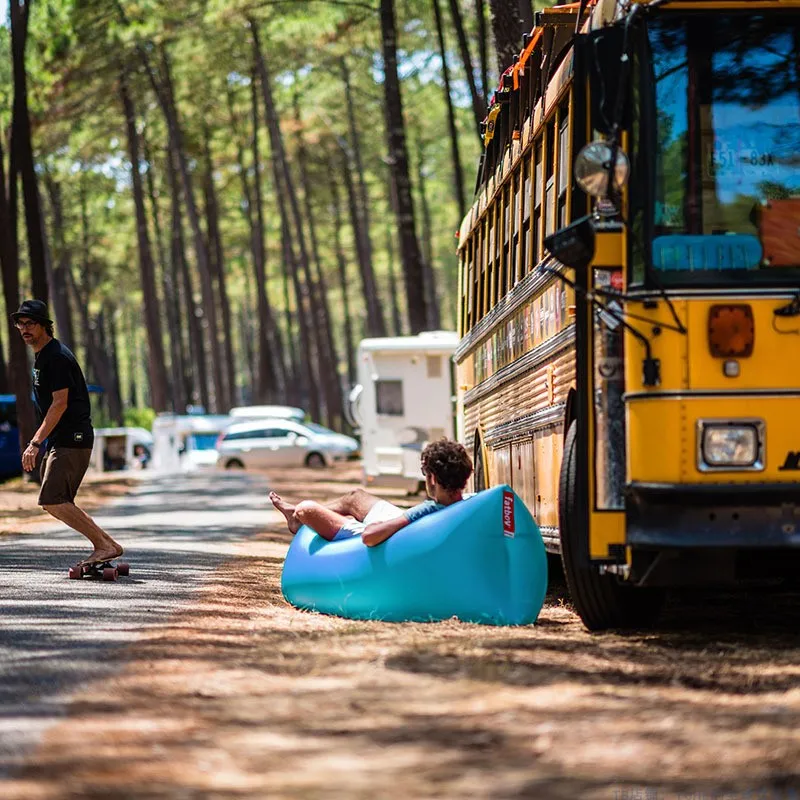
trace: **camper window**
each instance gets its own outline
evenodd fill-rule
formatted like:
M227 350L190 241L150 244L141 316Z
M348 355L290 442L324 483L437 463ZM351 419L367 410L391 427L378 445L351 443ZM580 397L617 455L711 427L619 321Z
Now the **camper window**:
M402 381L398 380L379 380L375 382L376 396L376 409L378 414L387 415L402 416L404 412L402 388Z
M426 357L427 373L427 378L440 378L442 374L442 357L438 355L433 356L429 355Z

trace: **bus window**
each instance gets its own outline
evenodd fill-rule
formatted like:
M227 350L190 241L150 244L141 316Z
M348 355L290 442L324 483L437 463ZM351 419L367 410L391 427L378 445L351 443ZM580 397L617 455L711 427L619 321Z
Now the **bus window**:
M514 193L513 214L513 225L511 249L511 259L508 289L510 291L519 279L519 269L518 265L519 255L520 229L520 205L522 190L522 186L520 181L521 173L518 168L513 177L513 189Z
M522 260L520 272L520 277L524 276L532 267L531 212L531 159L529 156L524 159L522 175L524 179L522 190Z
M558 227L562 228L568 224L568 214L567 191L569 183L568 177L570 170L570 132L569 107L566 103L560 110L559 139L558 166Z
M504 198L503 207L503 248L499 273L496 287L495 304L504 296L508 286L509 274L512 270L510 241L511 237L511 218L514 200L514 196L513 175L511 183L506 185L503 194Z
M546 185L545 208L545 220L544 233L546 237L555 231L555 206L556 196L555 173L555 162L556 158L555 147L555 120L551 120L547 125L546 132L546 150L545 154L546 164Z
M479 319L480 309L480 296L481 276L485 265L484 248L483 223L479 223L475 232L475 264L473 274L473 281L471 289L472 294L470 307L471 311L471 328L475 325Z
M541 256L540 252L542 239L541 232L541 210L543 194L543 159L542 144L541 139L535 144L535 169L534 194L533 241L532 240L533 254L533 264L539 263Z
M503 204L501 200L498 200L496 211L496 235L495 239L496 243L496 250L494 256L494 264L491 300L487 311L492 309L495 305L497 301L499 289L499 283L502 278L503 246ZM507 189L505 193L507 199Z
M482 268L479 285L478 310L476 322L482 318L486 310L486 294L489 278L490 266L489 233L491 226L490 215L487 215L482 230L482 246L481 250L482 262Z

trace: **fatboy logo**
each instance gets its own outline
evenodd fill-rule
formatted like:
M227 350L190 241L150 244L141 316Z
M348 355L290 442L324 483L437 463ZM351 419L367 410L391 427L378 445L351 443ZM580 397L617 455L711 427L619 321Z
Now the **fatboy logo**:
M33 373L33 386L38 387L39 387L39 380L40 372L39 370L34 368L32 371Z
M514 503L514 494L510 491L503 491L503 530L504 536L513 538L515 534Z

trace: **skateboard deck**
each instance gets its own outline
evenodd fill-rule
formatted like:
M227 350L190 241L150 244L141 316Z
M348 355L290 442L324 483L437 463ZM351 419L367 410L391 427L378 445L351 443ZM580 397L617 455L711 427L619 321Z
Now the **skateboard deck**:
M114 581L117 577L130 575L130 565L125 562L119 562L115 565L110 561L103 561L90 564L72 566L69 570L69 578L74 579L86 578L101 579L107 581Z

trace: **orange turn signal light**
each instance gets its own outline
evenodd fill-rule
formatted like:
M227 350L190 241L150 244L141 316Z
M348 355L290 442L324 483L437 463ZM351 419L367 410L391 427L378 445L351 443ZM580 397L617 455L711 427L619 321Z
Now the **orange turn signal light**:
M747 357L752 355L754 344L754 319L751 306L747 304L737 304L735 305L712 305L709 310L708 323L708 338L711 355L718 358Z

